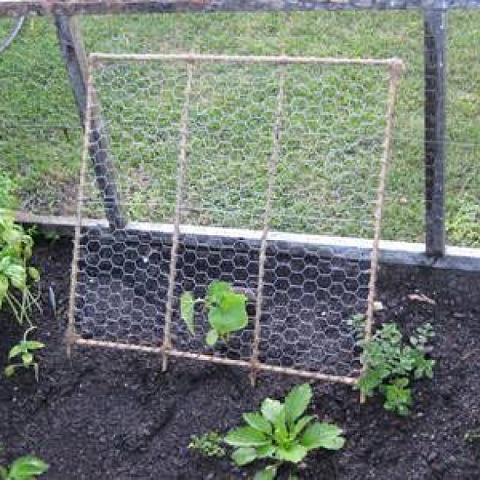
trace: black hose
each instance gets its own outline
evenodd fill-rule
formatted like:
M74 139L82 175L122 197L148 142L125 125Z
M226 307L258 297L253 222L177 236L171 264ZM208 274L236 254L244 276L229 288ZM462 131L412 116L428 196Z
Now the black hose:
M18 20L16 25L7 37L0 45L0 55L9 47L16 38L20 32L23 26L25 20L25 16L21 16Z

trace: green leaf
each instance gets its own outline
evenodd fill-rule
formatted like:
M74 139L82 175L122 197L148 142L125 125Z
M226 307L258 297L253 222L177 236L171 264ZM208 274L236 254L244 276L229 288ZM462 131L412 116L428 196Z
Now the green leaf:
M24 267L20 265L12 264L7 267L5 271L5 275L9 278L13 286L21 290L23 290L26 286L26 272Z
M5 376L10 377L14 375L16 369L16 365L9 365L5 367L4 372Z
M241 466L247 465L253 461L257 458L257 451L252 447L242 447L235 450L232 454L232 458L236 465Z
M406 416L409 412L409 407L413 404L411 390L408 386L408 378L401 378L395 380L393 383L383 386L381 390L385 393L386 400L384 404L385 409L397 412L399 415Z
M41 342L37 341L25 341L24 343L27 349L30 350L34 350L41 349L45 347L45 344Z
M253 480L274 480L275 477L277 473L277 467L275 466L269 466L264 469L256 472L253 478Z
M266 445L270 443L266 436L261 432L249 426L240 427L229 432L224 439L226 443L232 446L239 447L254 447Z
M23 229L18 225L11 223L3 232L2 236L4 240L7 244L13 245L18 244L21 242L24 235Z
M246 298L245 296L233 293L229 293L228 295L224 296L218 305L210 307L208 316L208 320L211 326L216 330L219 335L224 335L245 328L248 322L248 316L246 310Z
M337 426L333 424L316 422L309 427L307 429L302 436L300 442L307 450L311 450L319 448L323 448L331 450L337 450L343 447L345 443L345 438L341 436L342 430Z
M246 423L255 429L262 432L270 435L272 432L272 426L269 421L265 418L258 412L252 413L246 413L242 415Z
M262 403L261 408L261 412L264 417L271 423L275 424L279 414L283 410L284 406L280 401L268 398L266 398Z
M283 446L289 439L289 437L285 419L285 409L283 408L278 415L276 421L274 425L274 437L278 444Z
M311 400L312 396L312 391L311 386L307 383L294 387L285 398L285 407L286 423L290 426L304 413L308 406Z
M12 463L9 474L12 479L17 480L28 480L33 477L38 476L44 473L48 470L49 466L39 458L32 456L25 456L19 458Z
M6 276L2 274L0 274L0 306L3 299L7 293L9 285L9 284L8 280Z
M260 459L269 457L273 457L274 452L275 453L276 448L273 444L270 444L258 447L257 448L257 457Z
M33 355L29 352L25 352L27 353L23 353L21 357L22 359L23 366L29 368L33 362Z
M24 342L20 342L12 347L9 352L8 359L10 360L15 357L20 355L26 352L25 345L24 347Z
M194 315L194 309L195 301L193 295L189 292L183 292L180 298L180 309L181 317L187 326L187 327L191 334L195 334Z
M207 333L205 341L207 345L211 347L213 347L218 340L219 336L216 330L212 329Z
M40 280L40 276L39 272L36 268L32 267L29 267L28 269L28 273L30 277L33 281L37 282Z
M288 448L277 448L275 457L280 460L294 463L298 463L302 461L309 451L303 445L295 444Z
M302 431L306 426L309 423L316 418L316 417L312 415L308 415L301 418L294 424L293 429L291 429L290 435L290 439L295 439Z
M221 281L213 281L209 286L206 293L206 300L209 305L220 303L224 296L232 293L231 286L229 283Z

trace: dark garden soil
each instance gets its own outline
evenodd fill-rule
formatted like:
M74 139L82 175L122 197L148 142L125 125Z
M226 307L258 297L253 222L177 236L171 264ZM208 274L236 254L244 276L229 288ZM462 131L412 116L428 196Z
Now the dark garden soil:
M281 398L295 381L277 376L261 376L257 387L251 389L246 372L232 368L183 361L171 362L167 374L160 373L160 360L152 355L76 348L73 360L67 360L63 341L68 300L71 253L71 242L63 240L36 248L35 260L42 270L41 290L44 310L33 319L38 326L36 337L48 345L40 356L40 378L38 384L30 372L20 372L12 379L0 379L0 440L4 446L1 460L5 463L22 454L35 453L52 465L45 478L58 480L135 479L226 479L249 478L224 459L206 459L187 449L190 436L214 429L223 432L239 423L242 412L255 410L265 396ZM358 393L345 386L314 383L315 399L312 410L322 418L337 422L344 430L348 442L342 451L312 453L302 471L302 479L446 479L480 479L480 442L467 442L464 437L469 430L480 427L480 277L421 269L384 268L380 271L379 298L386 308L378 320L396 320L406 332L427 321L434 323L436 334L432 355L437 361L434 381L421 381L415 388L415 405L410 416L404 419L382 409L380 399L372 399L364 406L358 404ZM4 311L0 325L0 362L5 365L7 349L18 339L21 332ZM48 286L55 290L57 305L56 318L48 302ZM435 305L408 297L414 293L423 294L435 300Z

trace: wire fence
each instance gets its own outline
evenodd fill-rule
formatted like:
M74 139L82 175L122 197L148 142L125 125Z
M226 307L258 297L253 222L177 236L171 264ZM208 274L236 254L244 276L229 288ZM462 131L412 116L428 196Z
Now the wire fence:
M87 49L117 53L174 53L195 51L200 53L274 55L278 54L353 57L402 58L408 68L399 93L392 165L389 176L383 238L392 240L425 241L424 89L425 85L423 16L419 11L397 12L353 12L208 14L142 15L83 17L80 23ZM17 180L22 208L35 213L73 215L81 145L81 128L68 76L58 46L57 32L50 18L29 16L16 40L0 55L0 81L2 88L0 131L0 164L4 172ZM446 165L446 216L447 242L456 245L476 246L480 243L478 198L480 175L476 163L479 140L477 129L479 106L478 64L480 33L477 11L454 10L447 14ZM15 18L0 18L0 38L6 38L17 23ZM341 233L353 236L363 236L362 226L349 225Z
M16 187L21 209L37 213L76 216L76 244L72 278L69 343L149 351L162 354L165 362L172 356L239 365L255 372L265 370L354 384L361 368L353 319L359 313L367 318L363 337L368 339L373 313L380 219L384 239L426 242L427 255L443 255L445 228L449 244L475 246L480 245L479 170L475 165L478 146L480 13L425 5L425 10L387 11L250 12L197 14L85 16L73 21L66 13L91 9L188 8L199 10L210 6L199 2L108 2L51 2L29 2L29 8L54 14L54 23L50 17L0 18L0 86L0 165L3 175ZM199 299L217 279L250 293L248 327L211 347L205 346L208 325L202 317L194 336L180 319L181 296L186 290ZM392 124L393 63L381 58L401 58L407 69L398 91L395 128ZM367 255L340 247L345 237L368 238ZM271 3L243 2L247 10L268 9ZM88 75L86 57L92 51L108 52L95 55ZM216 2L218 9L237 9L238 3ZM18 10L14 2L1 2L0 11ZM324 10L329 2L308 2L308 8ZM86 126L82 162L82 123ZM386 164L391 152L392 162L387 179ZM330 244L318 239L329 234ZM350 5L334 3L339 10Z

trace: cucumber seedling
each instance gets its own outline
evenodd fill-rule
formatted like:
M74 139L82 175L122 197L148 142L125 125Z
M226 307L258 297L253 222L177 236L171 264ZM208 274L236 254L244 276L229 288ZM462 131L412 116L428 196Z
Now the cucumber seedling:
M248 323L248 316L246 307L248 299L247 295L236 292L233 286L227 282L219 281L214 281L208 287L205 298L197 298L196 300L191 292L185 292L181 295L180 302L180 310L181 316L191 334L195 334L195 305L202 305L207 314L207 318L210 328L206 336L205 341L208 346L213 347L219 339L227 341L230 333L244 329Z

